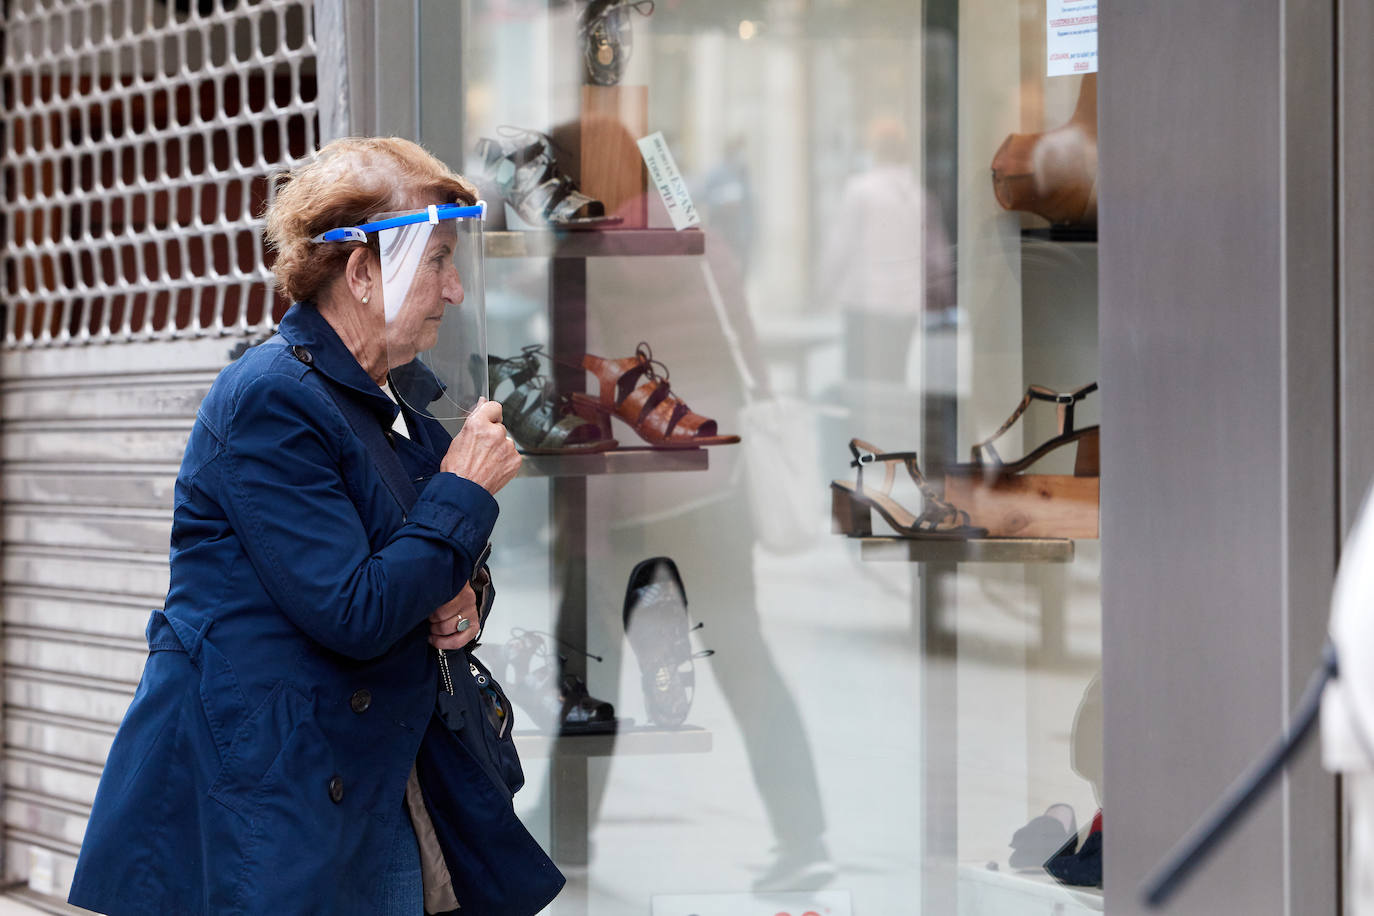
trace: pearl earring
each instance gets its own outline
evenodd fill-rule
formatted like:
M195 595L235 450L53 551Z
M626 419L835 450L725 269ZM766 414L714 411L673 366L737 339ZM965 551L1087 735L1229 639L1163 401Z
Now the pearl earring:
M363 304L368 304L369 300L369 296L364 296L361 300Z

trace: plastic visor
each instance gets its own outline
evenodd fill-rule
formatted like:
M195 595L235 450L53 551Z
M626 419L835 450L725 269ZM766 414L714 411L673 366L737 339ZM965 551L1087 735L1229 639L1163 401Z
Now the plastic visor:
M432 207L410 214L391 215L361 228L376 231L382 276L382 303L391 382L394 393L411 408L443 422L454 433L481 398L488 395L482 225L485 204L468 207Z

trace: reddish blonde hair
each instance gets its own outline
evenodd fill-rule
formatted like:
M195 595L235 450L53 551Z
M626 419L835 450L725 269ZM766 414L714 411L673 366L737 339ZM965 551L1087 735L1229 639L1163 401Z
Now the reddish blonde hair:
M277 254L272 268L279 289L294 301L312 300L342 272L351 252L363 244L358 242L312 243L312 237L335 227L358 225L381 212L415 209L434 203L476 203L476 189L417 143L397 137L343 138L325 145L307 164L273 178L274 195L265 210L265 243Z

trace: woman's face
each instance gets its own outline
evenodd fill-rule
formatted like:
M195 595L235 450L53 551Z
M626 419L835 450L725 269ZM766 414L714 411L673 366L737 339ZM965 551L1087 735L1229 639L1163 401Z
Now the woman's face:
M402 365L435 346L440 324L444 319L447 309L460 307L464 298L462 283L453 255L457 241L457 230L453 221L445 220L435 225L429 236L402 306L387 326L387 342L391 366Z

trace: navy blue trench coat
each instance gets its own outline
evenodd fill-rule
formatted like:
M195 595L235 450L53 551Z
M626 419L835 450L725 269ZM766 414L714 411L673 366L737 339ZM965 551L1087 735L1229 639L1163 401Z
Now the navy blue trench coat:
M461 591L481 559L499 510L481 486L437 469L449 439L437 424L406 411L413 441L395 438L400 458L422 491L406 517L326 386L362 403L390 430L397 410L313 307L297 304L286 315L277 334L223 370L199 410L175 486L169 597L148 625L149 656L136 694L115 739L99 787L69 898L76 905L109 914L236 913L369 913L391 835L402 816L405 785L432 717L438 674L427 640L429 613Z

